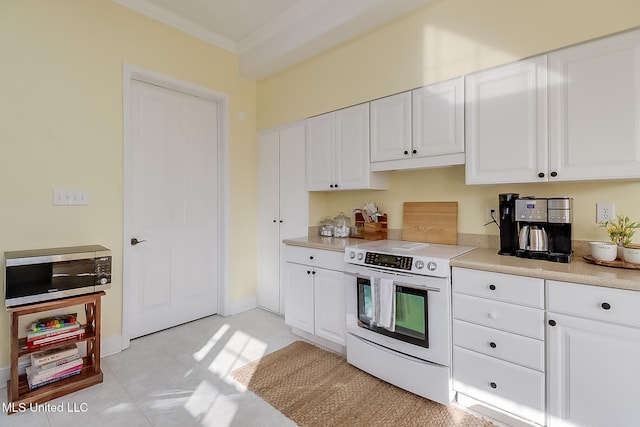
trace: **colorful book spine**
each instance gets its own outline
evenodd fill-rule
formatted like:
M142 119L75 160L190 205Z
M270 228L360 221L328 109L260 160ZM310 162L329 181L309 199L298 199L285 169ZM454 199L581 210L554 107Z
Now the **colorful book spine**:
M60 328L77 322L77 313L72 313L58 316L54 316L41 319L32 324L29 328L29 332L38 332L43 330Z
M82 369L81 369L74 371L67 374L38 383L33 384L29 382L28 381L29 389L33 390L46 385L51 384L64 379L67 378L71 377L75 375L79 375L82 371Z
M47 363L53 362L66 357L79 354L79 350L76 344L70 344L70 345L54 349L51 349L31 354L31 364L34 366L41 366Z
M52 336L58 335L63 333L72 331L80 329L81 324L77 322L72 324L58 328L44 330L37 332L28 333L26 337L27 342L32 342L38 339L46 338Z
M27 376L33 378L37 382L48 379L62 372L65 372L70 369L74 369L78 367L82 367L83 363L83 359L77 359L62 365L47 369L44 369L32 366L27 367L26 372Z
M64 364L78 359L81 357L79 354L76 354L45 364L36 367L42 370L54 368L56 367Z
M85 330L82 328L77 330L37 340L30 342L26 344L27 349L35 349L60 342L83 337Z

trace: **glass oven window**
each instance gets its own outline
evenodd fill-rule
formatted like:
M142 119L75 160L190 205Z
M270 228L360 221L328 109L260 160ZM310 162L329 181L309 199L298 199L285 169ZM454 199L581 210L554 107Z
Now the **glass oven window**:
M428 292L425 290L399 286L396 285L396 322L395 331L390 331L372 324L372 316L373 310L371 296L371 287L369 279L358 278L358 316L361 326L379 333L413 344L428 348Z

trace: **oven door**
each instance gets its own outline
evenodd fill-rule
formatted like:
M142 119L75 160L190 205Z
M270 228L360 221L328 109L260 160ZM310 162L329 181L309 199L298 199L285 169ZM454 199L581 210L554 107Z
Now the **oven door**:
M374 324L373 315L372 287L370 278L356 277L357 284L358 316L359 326L396 339L423 347L429 348L428 319L428 290L423 288L415 288L399 282L394 282L395 294L395 326L393 331Z
M450 292L449 279L390 272L384 270L347 264L345 277L347 290L347 332L391 349L417 358L450 367L451 351ZM396 292L396 328L393 332L372 324L371 281L373 277L393 280Z

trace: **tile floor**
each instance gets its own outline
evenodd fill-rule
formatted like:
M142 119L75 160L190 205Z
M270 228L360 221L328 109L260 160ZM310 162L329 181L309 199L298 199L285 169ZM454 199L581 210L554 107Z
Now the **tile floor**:
M27 410L10 416L0 412L0 426L35 427L151 426L155 427L226 426L295 426L295 424L254 394L225 376L233 370L289 344L297 339L284 324L283 318L261 309L255 309L236 315L227 317L213 316L133 340L129 349L102 359L104 383L49 402L57 407L62 404L63 412ZM6 402L6 388L0 390L1 402Z

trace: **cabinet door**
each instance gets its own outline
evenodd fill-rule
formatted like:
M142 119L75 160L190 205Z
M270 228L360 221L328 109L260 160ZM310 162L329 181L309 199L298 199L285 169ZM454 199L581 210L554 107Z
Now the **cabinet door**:
M280 271L284 272L285 263L283 239L293 238L308 235L308 193L305 187L305 127L303 123L298 123L294 125L280 130L279 161L279 221L280 231L277 245L271 247L271 251L279 253ZM280 274L280 313L285 314L285 296L287 275Z
M396 160L411 157L412 145L411 137L411 92L406 92L373 101L370 103L371 123L371 162L377 162L391 160Z
M546 54L531 59L520 61L466 76L465 83L466 110L465 115L466 147L466 184L486 184L547 181L548 151L546 81Z
M594 427L623 426L638 426L637 404L640 400L640 389L637 384L640 377L638 362L640 358L640 329L621 326L552 313L548 313L548 319L555 321L555 326L547 325L549 420L549 426L590 426Z
M413 91L413 157L421 157L459 153L464 153L464 78L455 79L427 86Z
M309 118L306 123L306 187L308 191L327 191L333 188L336 182L335 177L334 161L335 155L335 113L328 113L315 117Z
M567 180L621 178L637 178L640 174L640 81L640 31L635 31L556 51L549 54L550 148L550 171L558 175L552 179Z
M367 103L335 111L335 176L338 189L363 189L369 186L370 171L369 150L369 104Z
M309 266L291 263L286 263L287 277L286 299L285 310L285 323L291 326L312 334L314 333L314 302L313 281L312 268Z
M258 305L272 311L280 312L280 280L279 267L280 263L279 250L281 240L279 236L279 131L273 131L260 135L258 142L258 263L257 267L258 277Z
M346 289L344 281L344 274L341 272L317 268L316 267L315 272L314 294L315 298L315 335L337 343L346 346Z

